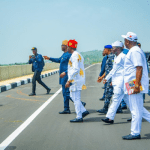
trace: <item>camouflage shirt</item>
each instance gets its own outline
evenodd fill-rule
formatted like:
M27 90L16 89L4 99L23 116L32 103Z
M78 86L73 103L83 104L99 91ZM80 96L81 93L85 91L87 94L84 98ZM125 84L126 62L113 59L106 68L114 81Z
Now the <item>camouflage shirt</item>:
M108 55L108 58L106 62L105 69L105 76L107 76L112 69L113 68L113 64L115 55L111 53Z

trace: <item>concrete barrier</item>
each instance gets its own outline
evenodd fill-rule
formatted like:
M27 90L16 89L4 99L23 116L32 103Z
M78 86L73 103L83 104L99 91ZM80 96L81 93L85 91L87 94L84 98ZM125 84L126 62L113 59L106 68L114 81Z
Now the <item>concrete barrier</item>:
M31 74L33 73L32 70L32 65L30 64L26 64L28 65L21 65L5 66L0 66L0 81L1 81L13 78L22 76ZM57 63L45 63L45 65L43 71L45 71L59 68L59 64Z

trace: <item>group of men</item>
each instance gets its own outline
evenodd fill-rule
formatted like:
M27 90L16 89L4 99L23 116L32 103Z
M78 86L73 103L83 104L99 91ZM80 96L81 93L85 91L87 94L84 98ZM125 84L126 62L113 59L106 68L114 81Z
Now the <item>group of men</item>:
M75 107L75 110L77 115L75 119L69 121L72 122L83 122L83 118L89 114L89 113L85 108L86 103L81 101L81 91L85 89L86 89L85 80L85 78L84 59L80 53L76 51L77 46L78 42L74 40L64 40L62 43L61 48L64 53L63 54L60 58L54 58L46 56L43 56L37 53L37 48L33 47L32 50L34 55L33 56L29 56L29 61L30 65L32 62L32 69L34 73L32 83L32 93L28 96L32 96L36 95L35 91L36 87L36 81L42 85L47 91L48 95L51 89L46 86L41 80L40 76L42 70L44 66L43 57L45 60L49 60L53 62L60 63L59 76L60 74L59 82L62 86L62 89L64 101L64 109L61 113L60 111L59 114L70 114L69 101L70 100L74 103Z
M128 32L127 35L121 35L124 39L125 43L125 45L128 50L125 50L124 47L123 43L119 41L113 42L111 47L111 45L106 45L102 55L106 55L102 63L102 69L99 77L98 78L98 82L101 82L103 80L104 85L105 89L104 100L105 98L103 109L98 110L99 113L103 113L106 114L106 118L101 120L103 121L103 122L112 124L114 123L114 119L117 112L122 112L120 103L123 99L129 108L132 116L131 121L131 134L122 137L124 140L141 139L140 133L141 131L142 118L146 119L149 123L150 121L150 113L144 108L143 103L143 95L144 93L148 93L149 84L148 73L148 69L145 55L138 42L137 41L138 39L136 34L132 32ZM130 86L132 82L133 83L130 90L131 92L130 94L127 86L128 82ZM113 98L111 106L108 108L112 94Z
M128 32L127 35L123 35L125 45L128 50L124 49L124 45L122 42L118 41L104 47L103 56L105 56L103 60L101 68L101 72L98 78L98 82L101 82L103 80L105 90L104 95L102 99L105 99L104 103L104 107L97 112L106 114L106 118L101 120L105 122L113 124L116 113L121 113L122 111L120 103L123 101L127 104L130 110L132 115L131 124L131 134L121 137L126 140L139 139L142 137L140 136L142 119L143 118L150 122L150 114L143 106L143 93L148 93L149 82L148 79L148 71L146 59L144 53L141 49L137 44L138 39L136 34L132 32ZM69 103L69 99L73 102L75 106L75 110L77 115L75 119L69 121L72 122L83 122L83 118L89 114L89 113L85 108L86 103L81 101L81 90L86 89L85 80L84 59L80 53L76 51L77 45L77 41L73 40L64 40L62 43L61 48L64 53L60 58L54 58L43 55L44 59L52 61L60 64L60 72L59 70L60 77L59 82L62 86L62 89L64 101L64 111L58 113L63 114L70 114ZM29 95L31 96L35 95L35 82L36 80L47 89L47 94L51 90L39 79L40 71L35 71L33 83L33 92ZM29 63L34 63L35 66L43 61L39 61L42 56L36 53L33 59L30 55ZM125 85L133 80L136 82L132 88L132 94L129 94ZM110 108L109 106L112 95L113 95L113 99ZM33 54L35 49L33 48Z

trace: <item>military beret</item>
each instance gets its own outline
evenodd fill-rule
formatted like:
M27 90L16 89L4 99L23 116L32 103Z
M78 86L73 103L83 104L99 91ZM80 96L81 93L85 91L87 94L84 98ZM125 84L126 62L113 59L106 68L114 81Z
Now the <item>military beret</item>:
M104 48L112 49L112 45L105 45Z

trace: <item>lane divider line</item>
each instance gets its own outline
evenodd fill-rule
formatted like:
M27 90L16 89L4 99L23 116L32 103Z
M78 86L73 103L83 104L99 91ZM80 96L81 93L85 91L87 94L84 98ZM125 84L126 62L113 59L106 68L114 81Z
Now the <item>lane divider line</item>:
M48 105L49 104L53 101L53 100L62 90L62 88L61 88L53 95L41 106L28 118L25 122L21 125L11 134L0 144L0 150L4 150L21 132L36 118ZM95 65L95 64L91 65L89 67L85 68L85 70Z

